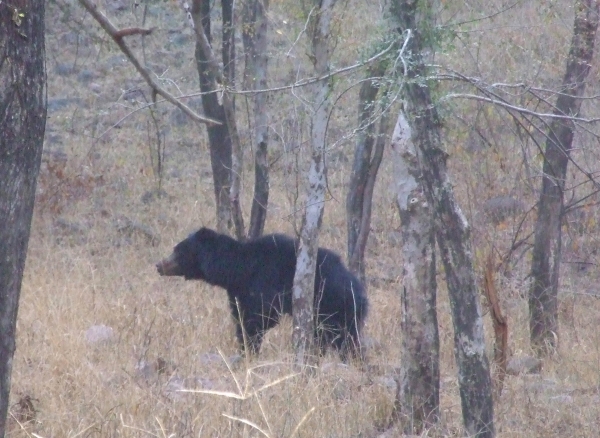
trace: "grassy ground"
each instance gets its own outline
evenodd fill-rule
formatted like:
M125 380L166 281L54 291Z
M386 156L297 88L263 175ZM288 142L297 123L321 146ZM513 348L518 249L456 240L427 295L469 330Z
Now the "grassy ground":
M268 333L261 355L252 361L236 360L234 334L224 291L196 282L159 278L153 264L171 251L172 246L201 225L214 225L214 199L205 133L167 106L159 105L155 114L165 149L160 195L154 163L156 139L155 123L146 109L121 118L138 108L147 90L111 46L79 27L80 10L61 22L64 12L49 4L48 60L50 109L44 159L19 312L18 335L11 394L11 437L222 436L377 437L389 420L395 393L394 371L400 364L400 295L401 255L390 162L385 158L377 185L368 255L370 314L366 327L372 372L362 372L355 364L343 365L333 354L325 357L312 377L296 376L290 364L290 320ZM559 354L545 361L541 374L507 377L503 394L495 404L498 437L594 437L600 424L600 303L597 293L597 213L591 209L583 219L584 235L565 228L565 259L560 299L561 325ZM503 254L519 229L520 217L493 226L482 213L485 199L500 195L516 196L529 206L535 204L537 153L534 145L517 141L507 121L497 112L460 106L466 116L447 121L448 144L456 191L472 224L476 263L480 266L492 246ZM296 187L295 170L304 166L307 125L304 106L292 95L272 95L272 178L267 232L294 232ZM152 8L148 23L161 25L146 48L148 61L173 91L192 92L196 86L191 37L176 6L170 4ZM352 139L343 140L355 121L355 88L338 101L331 124L332 141L340 140L330 154L329 181L331 198L327 202L320 243L345 255L345 190L352 154ZM531 52L564 49L571 23L568 8L545 12L552 24L561 23L552 42L545 41L543 31L533 25L537 5L512 12L522 25L509 27L510 17L495 21L505 49L487 55L485 67L513 69ZM461 413L453 351L453 330L441 271L438 311L441 343L441 425L431 436L461 435ZM528 256L520 260L515 253L510 269L497 274L498 288L510 331L509 348L514 356L528 355L527 287ZM286 55L301 25L293 8L277 3L272 12L274 82L286 83L308 67ZM339 46L348 48L337 62L353 59L366 35L377 33L361 15L378 13L368 2L351 2ZM468 126L483 126L493 147L474 147ZM247 212L251 204L252 154L248 149L243 206ZM553 84L562 73L548 60L537 73ZM588 167L598 162L592 150L581 148L575 156ZM111 327L104 341L90 340L92 326ZM128 12L110 15L117 22L135 22L135 14ZM478 44L491 48L489 33L480 32ZM536 29L536 38L524 38L520 28ZM247 112L245 99L237 100L242 119ZM532 229L530 214L520 237ZM523 166L524 155L534 163L530 170ZM486 330L491 348L489 317L486 313ZM250 134L246 124L241 133L245 140ZM214 392L183 392L181 388Z

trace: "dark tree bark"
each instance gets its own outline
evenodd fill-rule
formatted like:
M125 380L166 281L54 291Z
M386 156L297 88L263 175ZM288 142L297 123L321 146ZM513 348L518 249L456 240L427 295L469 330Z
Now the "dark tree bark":
M394 162L394 178L396 185L397 206L400 214L402 235L403 277L401 292L402 314L401 324L402 334L402 361L394 415L402 424L403 432L408 435L422 434L424 429L433 427L439 420L439 337L436 304L437 285L436 280L435 235L431 208L423 192L418 154L411 140L411 130L402 110L400 112L392 138L391 155Z
M242 166L242 151L237 128L233 98L226 88L234 82L233 55L234 36L231 21L233 17L233 2L225 0L222 3L224 20L223 29L222 55L225 66L223 71L220 67L211 47L211 34L210 5L209 0L193 0L191 13L196 35L196 58L199 75L203 106L206 115L220 122L218 126L207 126L217 208L217 229L228 234L233 227L237 238L241 240L245 238L244 224L240 201ZM219 90L218 83L222 84L225 89ZM222 102L219 102L218 94L222 96Z
M243 168L243 153L237 127L234 94L223 92L222 104L224 109L228 132L231 140L231 151L232 155L230 173L231 186L229 192L229 200L231 204L231 210L235 233L238 240L245 240L246 236L244 228L244 222L240 199L241 195L241 184ZM222 14L223 18L222 35L222 49L223 69L221 82L228 88L235 89L235 38L234 15L234 0L222 0Z
M423 54L426 49L420 32L433 30L428 3L409 0L394 0L391 4L391 14L397 21L399 33L410 37L405 51L411 56L407 61L405 96L409 106L407 114L413 133L413 142L420 152L422 179L427 200L433 210L437 240L448 286L454 330L455 355L458 367L458 378L465 432L470 436L494 437L492 386L488 360L486 356L481 308L471 253L470 228L455 199L451 183L448 177L446 164L447 154L442 150L441 132L442 124L431 94L430 85L426 82L427 74Z
M41 0L20 0L15 2L0 4L0 230L0 437L5 436L13 357L15 350L15 335L19 298L30 232L37 178L40 165L46 117L46 91L44 29L45 2Z
M267 50L268 38L268 22L266 14L269 6L269 0L248 0L244 3L243 18L243 39L245 51L245 80L247 89L264 90L267 86L267 76L268 54ZM254 193L248 235L250 239L259 237L263 232L266 219L269 194L269 169L267 160L268 140L267 94L263 92L253 95L254 125L253 139L255 162L255 172Z
M363 82L359 94L358 123L358 131L354 156L354 161L349 183L346 202L348 244L348 263L350 271L354 273L366 287L366 280L364 255L370 229L372 199L377 173L382 159L389 126L389 115L386 111L381 117L378 131L375 118L377 106L377 98L380 88L380 80L376 79L382 76L385 72L384 63L376 63L367 73L368 77L373 79Z
M557 301L560 271L561 245L561 225L564 208L564 198L565 178L574 136L575 123L567 118L554 118L549 127L545 149L543 168L543 180L538 209L531 270L532 284L529 292L530 340L532 348L540 354L548 353L556 349L559 330ZM592 0L576 0L575 5L575 16L572 40L561 90L553 113L558 116L579 116L585 84L591 65L598 26L600 2Z
M221 123L220 125L207 126L212 172L216 202L217 230L223 233L229 233L233 226L233 214L230 200L232 157L232 139L228 127L224 107L219 103L217 93L215 92L217 83L215 73L210 65L210 57L201 43L196 41L195 55L199 76L200 88L203 93L202 102L205 115ZM211 35L210 0L193 0L191 12L197 28L199 24L210 44Z

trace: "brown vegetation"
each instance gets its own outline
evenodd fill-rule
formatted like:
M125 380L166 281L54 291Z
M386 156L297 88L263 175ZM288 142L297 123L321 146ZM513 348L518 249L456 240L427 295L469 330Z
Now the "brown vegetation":
M10 437L50 436L220 436L377 437L390 420L396 393L395 373L401 361L399 276L402 265L390 159L384 156L375 190L371 233L366 249L366 271L371 309L366 325L369 371L343 365L333 353L321 360L318 371L308 378L293 374L290 320L268 333L260 357L248 362L238 357L225 292L200 283L160 279L153 264L186 234L202 225L214 226L214 195L205 129L180 118L168 104L158 104L159 133L166 142L160 192L150 146L157 136L150 114L139 108L146 103L120 97L126 90L146 88L100 32L80 23L84 13L77 8L68 19L51 1L48 8L49 117L43 170L21 298L11 396ZM478 103L455 100L443 108L445 141L450 155L451 179L473 229L475 261L481 269L492 246L503 263L495 274L498 299L510 331L508 350L515 356L529 354L527 279L534 207L539 183L539 150L506 115ZM536 437L594 436L600 423L600 299L597 291L600 235L596 200L587 198L584 217L564 230L563 280L560 291L561 332L557 355L545 361L540 374L507 376L495 407L497 437ZM497 81L538 81L550 88L560 83L573 20L567 1L547 3L526 2L486 22L469 34L463 34L436 60ZM299 223L296 202L299 190L293 171L307 169L309 150L305 108L291 93L270 94L270 194L265 232L295 232ZM145 26L156 28L150 37L127 37L133 50L144 51L147 64L173 94L197 91L192 30L185 28L185 14L173 3L150 5ZM328 192L319 244L346 254L345 196L350 172L358 86L338 99L329 124ZM431 436L459 436L462 430L449 302L446 289L440 288L437 306L440 329L441 423ZM305 46L286 56L303 25L296 4L276 2L271 11L273 85L281 86L310 75L310 65L299 62ZM377 8L369 2L352 2L335 28L341 32L335 55L338 66L354 63L367 35L376 36ZM499 196L513 196L525 205L525 209L490 225L484 210L484 201ZM589 133L580 132L573 156L588 172L597 172L598 152ZM251 207L252 151L246 149L241 204L247 215ZM592 191L573 165L567 184L579 198ZM110 18L122 28L141 25L134 12L113 12ZM88 329L98 324L112 328L114 333L95 343L85 336ZM362 77L359 73L339 80L337 94ZM242 95L235 102L243 119L252 106ZM598 62L594 63L588 93L597 94ZM600 108L594 99L584 102L584 113L592 117ZM242 144L250 144L247 119L239 122ZM492 324L486 314L488 355L493 356ZM470 15L463 10L446 12L453 22ZM495 2L485 2L476 7L491 11ZM124 233L122 223L138 224ZM180 389L200 389L194 394Z

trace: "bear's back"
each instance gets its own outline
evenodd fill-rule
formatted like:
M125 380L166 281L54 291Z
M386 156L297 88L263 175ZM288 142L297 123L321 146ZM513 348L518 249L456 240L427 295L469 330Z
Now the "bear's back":
M296 243L291 237L281 234L269 234L247 242L243 245L244 256L254 267L254 275L251 283L251 288L256 290L262 294L272 295L291 291L295 271L296 261Z

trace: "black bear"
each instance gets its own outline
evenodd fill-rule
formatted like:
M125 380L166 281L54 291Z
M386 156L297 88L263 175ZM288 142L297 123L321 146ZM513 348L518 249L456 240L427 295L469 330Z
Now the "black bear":
M242 349L245 349L244 334L251 353L258 353L265 332L278 324L281 314L292 314L292 288L295 271L297 241L285 235L279 234L266 235L251 241L241 242L207 228L202 228L175 246L173 254L156 265L159 274L165 276L182 276L187 280L199 279L227 290L230 306L236 325L236 335ZM317 324L316 335L322 355L329 344L333 345L340 353L343 360L347 359L348 353L355 357L360 357L360 331L367 313L368 303L364 289L357 278L345 268L338 254L319 247L315 280L315 300L314 305Z

